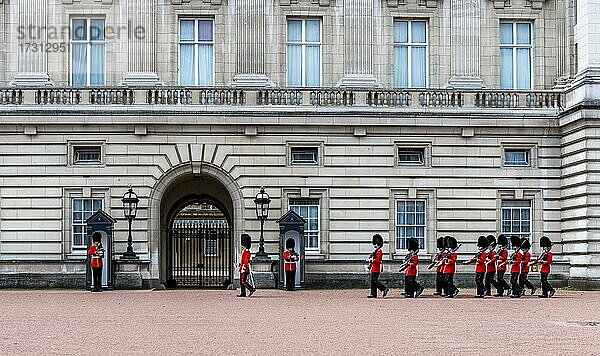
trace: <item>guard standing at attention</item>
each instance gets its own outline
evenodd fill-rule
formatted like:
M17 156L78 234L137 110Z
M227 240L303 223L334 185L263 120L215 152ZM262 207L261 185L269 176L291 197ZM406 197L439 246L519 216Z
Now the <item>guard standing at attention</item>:
M105 251L101 243L101 235L98 233L94 233L92 239L93 243L88 250L88 254L91 258L90 262L90 266L92 271L92 292L102 292L102 282L103 260Z
M283 254L284 265L286 280L286 291L295 291L295 281L297 265L297 261L299 261L299 254L294 250L295 246L295 240L289 237L286 241L286 250Z

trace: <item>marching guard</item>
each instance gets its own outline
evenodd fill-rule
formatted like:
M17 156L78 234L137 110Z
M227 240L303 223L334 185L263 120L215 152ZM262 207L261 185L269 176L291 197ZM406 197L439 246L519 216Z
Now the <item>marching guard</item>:
M521 289L521 295L523 296L525 292L525 287L531 290L531 295L534 295L536 291L535 287L527 278L529 271L529 266L531 258L531 255L529 251L531 245L528 239L522 237L521 242L521 249L523 257L521 264L521 269L519 277L519 285Z
M504 234L499 234L497 240L498 250L496 254L497 258L497 266L496 270L497 276L497 292L496 297L500 297L504 295L504 291L507 291L508 296L510 290L510 286L503 277L507 270L508 254L508 249L507 251L508 240Z
M497 258L497 252L495 251L496 245L496 238L492 235L488 235L487 238L489 245L489 252L487 255L487 263L485 277L484 281L485 291L485 296L491 296L491 290L492 284L498 291L498 284L495 279Z
M469 260L464 262L464 264L469 264L475 262L476 264L475 272L476 274L475 280L476 284L476 293L475 298L484 298L485 294L484 276L486 271L486 251L489 246L489 242L485 236L479 236L477 243L478 249L479 249L478 253Z
M429 267L430 268L436 266L436 279L435 283L436 289L433 294L443 296L446 294L443 271L444 265L444 259L446 254L446 250L445 237L438 237L437 242L438 253L433 257L432 262Z
M459 289L454 285L453 280L457 258L457 254L456 251L459 247L457 241L454 237L450 236L445 236L445 245L447 248L445 252L442 264L443 268L442 268L444 287L445 294L444 297L449 298L453 298L459 293Z
M551 254L552 243L550 239L546 236L542 236L540 240L540 246L543 250L542 254L530 264L541 264L540 272L541 278L542 294L537 297L542 298L551 298L556 292L554 288L549 284L548 280L548 276L550 272L550 266L552 262L552 252Z
M418 255L419 245L418 241L414 238L409 238L407 241L407 245L409 253L407 255L404 262L399 270L400 272L405 271L405 298L412 298L417 297L423 293L424 287L419 284L416 280L416 277L418 273Z
M370 294L366 298L377 298L378 290L383 292L382 296L385 297L389 292L389 288L382 284L378 279L382 270L382 258L383 254L382 250L383 244L383 239L381 235L375 234L372 238L372 242L374 249L373 253L368 258L370 274L371 275Z
M255 293L256 289L251 286L248 282L248 278L250 273L250 259L251 255L250 251L251 245L251 237L247 234L242 234L241 237L242 252L241 256L241 260L239 268L240 276L240 293L237 297L246 297L246 289L250 290L248 296L251 296Z
M286 291L294 291L296 283L295 282L296 273L297 265L297 261L299 261L299 254L295 250L295 240L289 237L286 241L286 251L284 251L283 256L286 281Z
M521 243L521 239L517 236L512 236L510 238L513 251L512 255L510 257L508 262L512 264L510 273L511 273L510 283L511 285L511 298L521 298L522 292L518 282L521 269L521 265L522 255L520 251Z

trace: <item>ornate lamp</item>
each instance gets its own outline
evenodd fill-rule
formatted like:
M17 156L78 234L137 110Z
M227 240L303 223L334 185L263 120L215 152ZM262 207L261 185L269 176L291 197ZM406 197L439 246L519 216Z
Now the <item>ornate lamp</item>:
M128 191L124 194L122 199L124 214L125 218L127 219L129 224L127 245L127 249L121 258L128 259L137 259L137 256L133 250L132 243L132 220L136 217L137 211L137 207L139 202L139 198L130 185Z
M260 192L256 196L254 200L256 207L256 214L261 223L260 237L259 244L259 250L255 257L265 259L269 257L264 250L264 222L268 217L269 209L269 205L271 201L268 194L265 192L265 188L261 186Z

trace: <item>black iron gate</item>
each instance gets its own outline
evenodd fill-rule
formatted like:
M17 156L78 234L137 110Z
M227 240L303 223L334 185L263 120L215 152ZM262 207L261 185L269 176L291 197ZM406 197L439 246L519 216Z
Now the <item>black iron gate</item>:
M169 232L168 271L168 279L167 283L169 287L227 287L232 281L231 243L231 229L226 220L175 220Z

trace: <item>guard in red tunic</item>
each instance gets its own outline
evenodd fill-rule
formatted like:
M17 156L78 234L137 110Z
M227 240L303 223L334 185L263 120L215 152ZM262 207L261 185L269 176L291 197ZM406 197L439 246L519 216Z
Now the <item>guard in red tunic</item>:
M294 291L296 283L295 281L297 266L297 261L299 261L299 254L294 250L295 246L295 240L289 237L286 241L286 249L283 254L284 267L285 271L286 283L286 291Z
M444 257L446 253L445 237L439 237L436 242L437 243L438 253L433 257L432 265L436 267L436 290L433 295L438 295L442 296L446 294L445 287L443 270L444 266Z
M383 254L382 250L383 244L383 239L381 235L375 234L372 239L372 243L374 248L374 252L370 255L368 259L371 278L370 290L370 295L366 296L369 298L377 298L378 290L382 292L383 298L388 294L389 290L385 285L381 283L378 279L383 269L382 266L383 265L382 258Z
M555 289L549 284L548 280L548 276L550 272L550 268L552 261L552 252L551 254L552 242L548 237L544 236L540 240L540 246L543 250L542 254L530 264L541 264L540 272L541 276L542 294L537 297L542 298L548 298L552 297L555 293Z
M492 235L488 235L487 238L489 246L486 263L487 263L484 283L485 289L485 296L491 296L491 290L492 284L498 291L498 284L495 279L496 270L497 254L495 250L496 246L496 238Z
M403 264L400 269L400 272L405 271L405 298L410 298L417 297L422 294L424 288L416 281L416 277L418 273L418 255L419 245L418 241L414 238L409 238L407 241L408 253Z
M512 263L511 270L510 269L511 276L510 280L511 286L511 298L520 298L522 294L521 286L520 288L518 281L521 270L521 266L522 256L520 249L521 241L519 237L515 236L511 236L511 243L513 250L513 252L509 259L509 263Z
M445 293L444 297L449 298L454 298L459 292L458 287L457 289L453 282L453 278L455 271L455 267L457 259L457 255L456 251L458 247L457 241L454 237L450 236L445 236L445 246L447 246L444 256L443 263L443 267L442 271L444 280L444 287Z
M476 273L475 281L476 283L476 293L475 298L484 298L485 292L484 278L486 270L486 260L487 256L486 251L489 245L488 239L484 236L479 236L477 244L479 251L475 256L469 260L462 263L467 265L474 262L476 263L475 273Z
M102 275L103 267L104 249L101 243L101 235L96 232L92 238L93 243L88 250L88 254L90 257L90 265L92 272L92 292L102 292Z
M529 251L531 245L528 239L522 237L521 242L521 249L523 258L521 262L521 270L519 278L519 287L520 285L522 295L524 295L526 286L531 291L531 295L534 295L536 291L535 287L527 278L529 271L529 264L531 259L531 255Z
M498 245L497 258L497 293L494 297L499 297L503 296L506 290L508 295L510 290L510 285L505 281L504 276L507 268L508 258L508 249L507 251L508 240L504 234L499 234L497 240Z
M237 297L246 297L246 289L250 290L248 296L252 296L256 290L248 283L248 279L250 272L250 259L251 255L250 251L251 245L251 237L247 234L242 234L241 237L242 252L241 257L239 268L240 276L240 293Z

